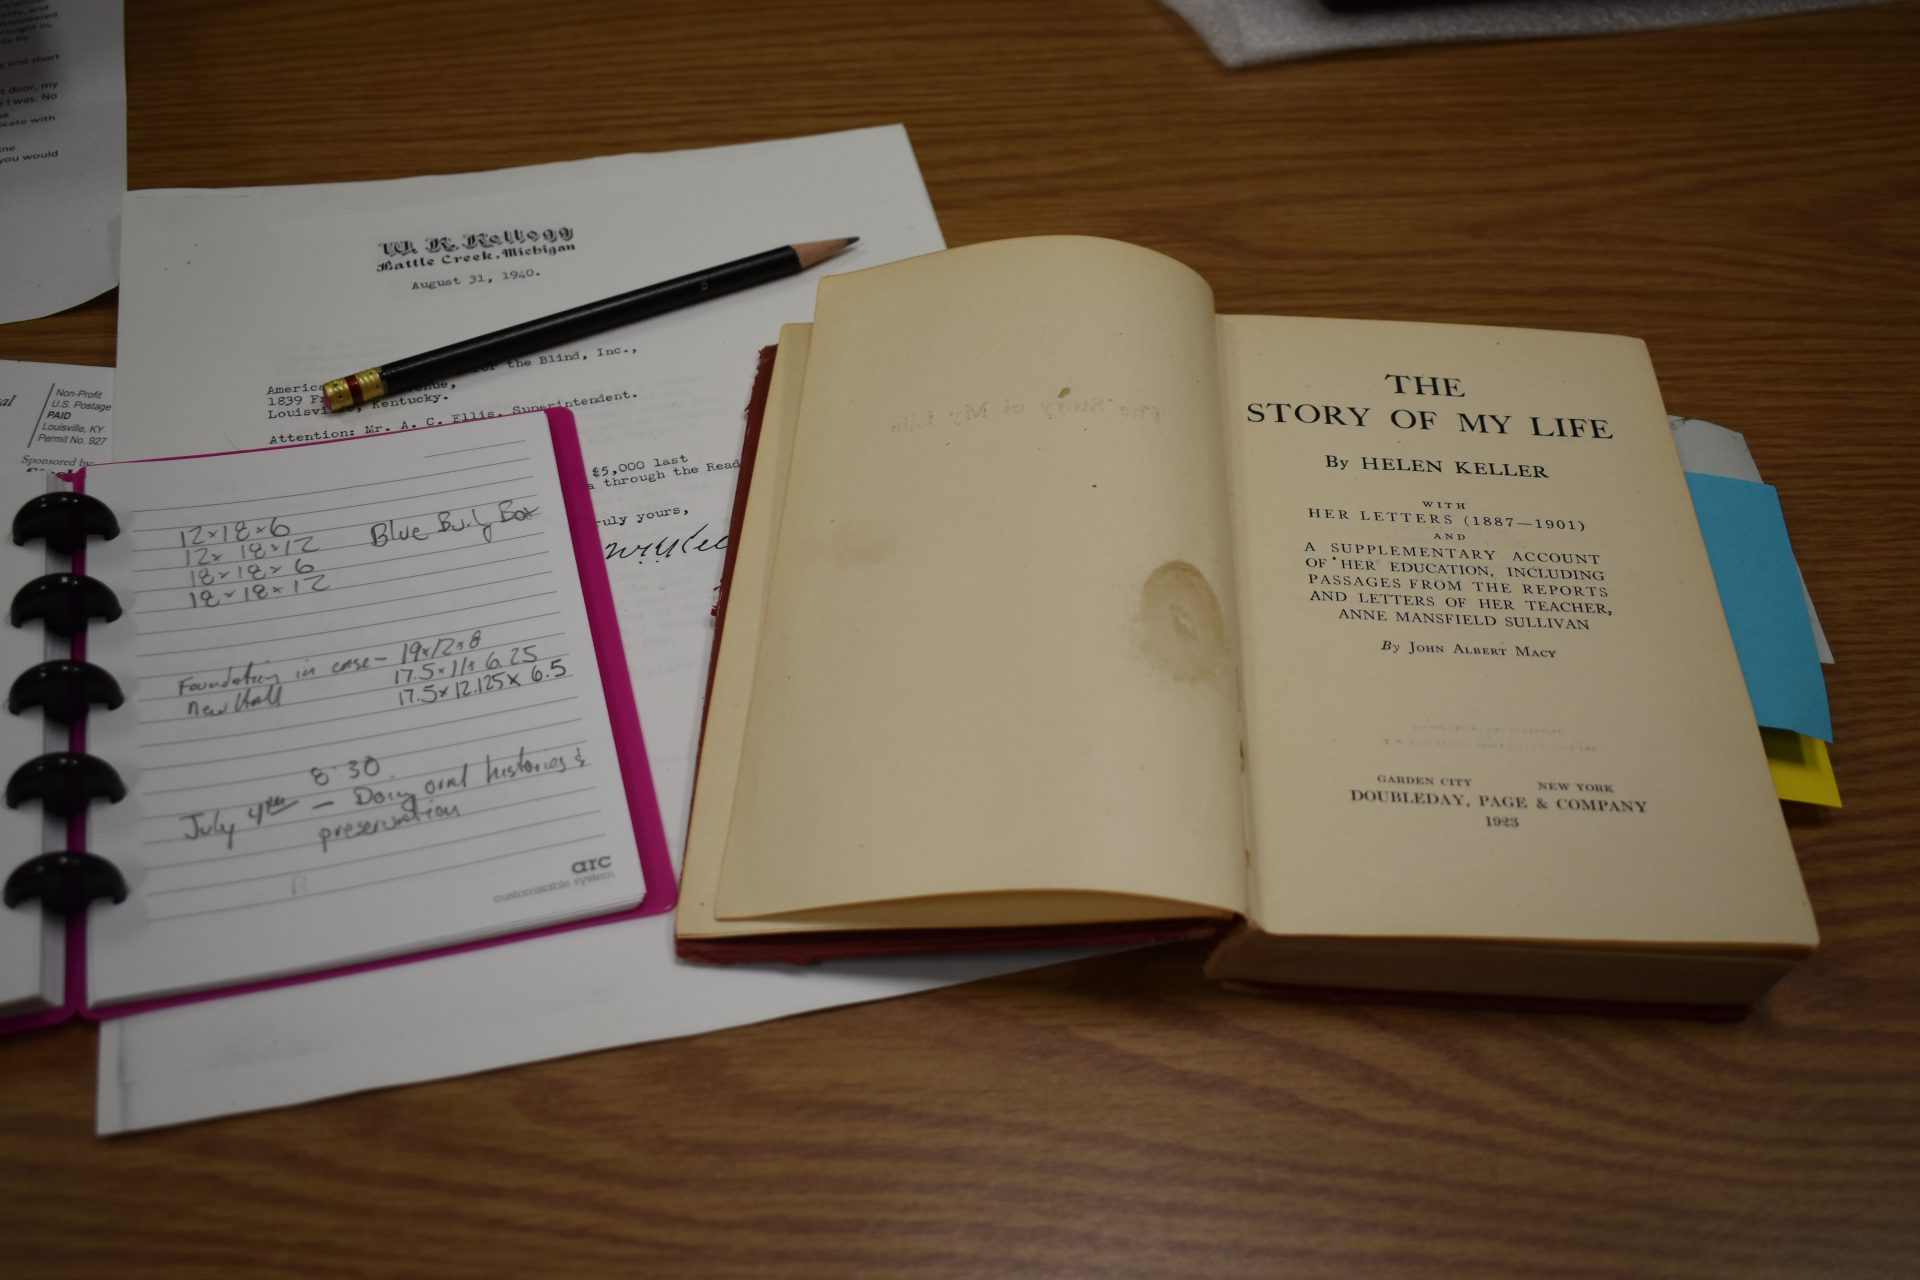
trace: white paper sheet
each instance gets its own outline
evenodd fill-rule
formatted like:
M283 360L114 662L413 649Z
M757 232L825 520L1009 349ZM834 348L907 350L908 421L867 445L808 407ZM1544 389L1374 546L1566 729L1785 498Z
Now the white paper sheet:
M623 157L451 178L227 192L138 192L128 197L120 341L124 457L253 446L281 437L567 401L579 416L615 590L667 828L678 859L691 787L691 763L745 404L757 349L776 340L780 324L810 317L817 271L587 341L581 359L494 370L338 420L302 414L322 380L579 302L792 241L859 234L861 245L829 267L851 269L943 247L904 130L893 127L717 150ZM1028 954L791 968L711 969L674 960L669 920L654 917L322 983L146 1014L105 1025L101 1041L99 1131L121 1132L719 1028L963 981L1058 959ZM438 259L526 244L556 252L445 263Z
M735 969L683 964L673 958L671 918L651 917L319 983L111 1021L101 1026L96 1125L102 1135L141 1130L632 1044L667 1039L926 990L1073 958L1066 952L843 962L820 966Z
M796 240L855 234L862 242L828 267L854 268L942 247L905 132L896 127L729 148L613 158L482 175L228 192L140 191L127 197L118 383L123 459L295 442L564 403L575 409L667 831L683 831L691 786L690 768L747 396L759 348L777 340L779 324L810 316L817 270L585 340L574 349L467 376L339 416L318 411L321 381L568 306ZM502 247L543 252L504 258ZM469 245L508 235L511 245Z
M65 471L84 464L111 461L114 378L113 368L32 362L0 361L0 468L33 471Z
M126 188L125 99L122 6L118 0L0 0L0 225L6 229L7 251L0 255L0 324L42 316L79 304L116 285L119 205Z

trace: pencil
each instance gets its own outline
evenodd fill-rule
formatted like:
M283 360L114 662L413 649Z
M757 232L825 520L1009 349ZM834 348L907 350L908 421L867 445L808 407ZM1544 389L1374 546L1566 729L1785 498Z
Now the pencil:
M578 340L584 337L797 273L842 252L858 240L859 236L791 244L594 302L325 382L322 399L329 412L338 412L430 384L473 369Z

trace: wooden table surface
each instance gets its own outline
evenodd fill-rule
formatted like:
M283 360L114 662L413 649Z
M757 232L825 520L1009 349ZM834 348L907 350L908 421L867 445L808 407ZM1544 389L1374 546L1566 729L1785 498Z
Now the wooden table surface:
M1804 571L1840 661L1829 672L1845 811L1792 810L1789 818L1825 941L1741 1026L1286 1004L1223 993L1201 980L1196 949L1147 950L871 1006L106 1142L90 1136L96 1032L75 1026L0 1044L0 1268L10 1275L888 1275L1740 1277L1920 1275L1920 727L1920 538L1920 412L1920 4L1892 5L1627 37L1370 52L1228 74L1175 16L1147 0L921 3L223 3L127 5L129 182L136 188L379 178L743 141L904 120L950 244L1050 231L1111 235L1174 253L1211 279L1222 310L1497 323L1639 334L1649 341L1671 408L1739 428L1782 497ZM0 357L112 363L116 304L111 295L66 314L0 328Z

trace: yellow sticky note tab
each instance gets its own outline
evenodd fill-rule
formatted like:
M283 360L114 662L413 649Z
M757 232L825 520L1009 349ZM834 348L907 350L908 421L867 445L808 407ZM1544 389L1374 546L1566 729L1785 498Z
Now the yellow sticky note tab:
M1827 744L1819 739L1781 729L1761 728L1761 733L1776 792L1780 799L1832 807L1842 806Z

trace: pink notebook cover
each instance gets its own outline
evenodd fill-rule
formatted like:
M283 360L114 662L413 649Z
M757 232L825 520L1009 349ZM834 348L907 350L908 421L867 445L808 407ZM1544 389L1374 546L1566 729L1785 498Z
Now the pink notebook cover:
M10 1034L80 1018L98 1020L406 964L671 911L678 893L617 618L574 417L568 408L538 410L547 420L586 612L620 764L646 892L641 904L627 910L451 945L281 977L92 1009L86 1005L86 915L69 918L65 943L65 999L56 1006L0 1021L0 1034ZM384 437L366 436L349 439L297 443L234 453L361 445ZM87 846L84 813L68 820L67 849L80 850ZM70 750L85 751L85 721L72 727ZM85 658L85 632L72 640L73 657ZM64 477L77 491L84 488L85 470ZM462 423L416 428L423 431L458 430ZM84 572L84 551L74 557L74 572Z

